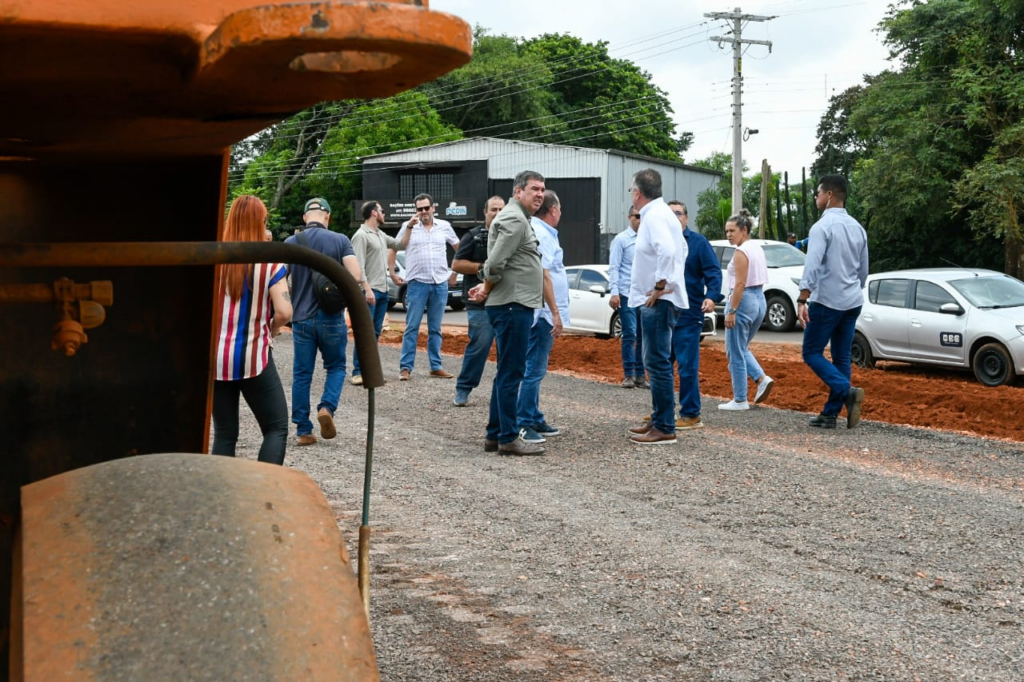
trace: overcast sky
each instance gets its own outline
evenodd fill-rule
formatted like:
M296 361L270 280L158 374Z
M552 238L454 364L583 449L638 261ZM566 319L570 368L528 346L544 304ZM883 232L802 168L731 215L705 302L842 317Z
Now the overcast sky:
M629 59L650 74L654 83L668 94L679 132L693 132L696 140L684 157L689 162L717 151L732 153L731 45L720 47L709 37L726 34L726 22L704 18L706 12L730 12L738 6L745 14L778 15L772 21L747 23L742 38L773 41L771 55L766 46L747 45L744 60L743 126L761 131L744 143L743 156L751 174L760 170L761 160L767 158L774 172L789 171L791 182L799 181L800 170L813 162L817 125L828 104L829 97L861 82L864 74L874 74L889 66L886 51L875 28L885 15L889 0L839 1L830 7L819 0L750 0L739 5L697 0L687 3L650 0L643 2L594 2L590 0L558 0L533 10L522 4L479 0L431 0L430 9L451 13L472 24L488 28L491 33L531 37L547 33L570 33L588 42L607 41L611 57Z

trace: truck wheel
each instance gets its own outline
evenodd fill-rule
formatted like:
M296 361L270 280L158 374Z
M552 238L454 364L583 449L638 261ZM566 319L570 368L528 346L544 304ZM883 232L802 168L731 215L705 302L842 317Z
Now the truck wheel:
M14 581L16 629L23 634L15 679L316 679L379 680L367 619L337 522L317 485L302 472L263 463L220 456L161 454L125 458L78 469L25 486L22 490L22 518Z

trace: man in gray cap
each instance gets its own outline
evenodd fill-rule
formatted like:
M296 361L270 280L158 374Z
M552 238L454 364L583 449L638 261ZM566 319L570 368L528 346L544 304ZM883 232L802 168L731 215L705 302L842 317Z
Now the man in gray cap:
M333 439L336 433L333 417L338 406L346 372L347 329L343 312L328 313L320 309L313 288L311 273L308 267L293 264L291 276L291 295L294 311L292 321L293 348L292 421L297 427L297 446L313 445L317 441L310 418L310 388L318 350L322 356L324 368L327 374L322 395L316 409L322 438ZM314 198L306 202L303 216L305 227L300 234L288 238L286 242L311 248L340 262L360 284L369 303L373 302L373 292L363 275L350 240L346 236L328 230L331 208L324 198Z

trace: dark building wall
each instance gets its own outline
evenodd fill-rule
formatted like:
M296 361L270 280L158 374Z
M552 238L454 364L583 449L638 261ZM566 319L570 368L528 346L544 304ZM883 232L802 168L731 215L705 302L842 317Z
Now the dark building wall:
M402 175L451 175L451 191L449 196L437 191L432 192L433 199L442 207L451 199L471 199L475 205L475 215L467 215L465 219L455 220L447 218L456 227L468 227L481 223L484 203L488 197L488 162L483 160L437 164L427 163L421 164L363 163L363 198L381 201L396 199L412 200L413 196L403 196Z

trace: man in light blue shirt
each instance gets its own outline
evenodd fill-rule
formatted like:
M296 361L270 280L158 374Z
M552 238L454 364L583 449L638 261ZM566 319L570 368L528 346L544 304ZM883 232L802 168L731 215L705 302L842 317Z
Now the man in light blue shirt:
M555 191L545 190L543 202L531 221L538 240L544 274L544 306L535 312L527 353L526 369L520 389L517 406L517 417L521 438L528 443L544 443L547 437L560 435L559 429L547 423L544 415L539 408L539 387L547 371L549 358L554 339L561 335L563 324L569 322L569 294L562 249L559 243L557 228L561 215L560 203Z
M617 235L611 242L609 264L610 295L609 304L614 310L618 310L621 330L621 354L624 373L623 388L648 387L646 380L642 354L642 332L638 321L639 309L629 306L628 295L638 229L640 225L640 215L638 210L630 208L628 213L629 227Z
M802 355L805 362L829 387L829 396L821 413L810 420L811 427L836 429L836 418L845 406L847 410L847 428L853 428L859 423L864 394L864 389L851 386L851 355L856 321L860 314L863 301L863 290L868 272L868 252L866 231L845 209L847 180L839 175L828 175L821 178L815 197L817 208L823 212L818 222L813 225L809 233L807 255L800 287L798 315L804 326ZM824 357L824 348L830 342L831 362Z

